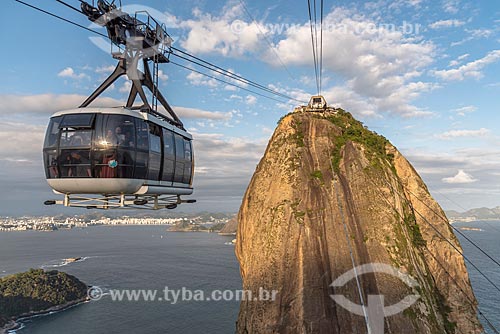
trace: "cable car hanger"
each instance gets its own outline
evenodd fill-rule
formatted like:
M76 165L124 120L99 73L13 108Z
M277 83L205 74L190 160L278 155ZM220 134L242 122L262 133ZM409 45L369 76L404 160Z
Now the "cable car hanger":
M159 23L146 11L138 11L132 16L116 7L114 1L110 4L104 0L97 0L97 8L84 1L81 1L82 13L87 16L90 21L106 28L109 38L113 44L119 47L124 46L123 52L112 52L113 58L120 60L112 74L81 104L80 108L86 107L122 76L126 75L132 83L127 101L126 108L132 108L138 94L144 105L135 108L155 115L182 129L184 125L158 89L158 63L168 63L171 52L172 39L165 29L165 25ZM151 92L153 96L151 104L149 102L143 87L147 87ZM170 117L158 112L158 101L164 108ZM147 19L144 23L136 17L141 14L147 15ZM145 72L138 71L138 66L141 61ZM149 68L150 61L153 65L153 76Z
M167 32L164 24L160 24L146 11L137 11L133 17L116 6L114 1L110 4L104 0L97 0L97 7L81 0L82 13L87 16L90 21L106 28L109 38L113 44L119 47L124 46L123 51L113 52L113 58L120 60L113 73L81 104L80 108L87 107L120 77L126 74L132 84L126 106L128 108L136 109L153 114L157 117L161 118L178 127L184 129L182 122L158 89L158 64L167 63L172 52L171 46L173 40ZM152 93L152 101L150 105L143 87L147 87ZM138 94L144 105L137 107L133 106ZM158 102L163 106L168 116L158 112ZM148 19L144 22L137 18L141 14L146 15ZM143 72L139 71L138 66L142 60ZM150 61L153 65L153 76L151 72L149 66Z
M170 62L172 38L167 34L165 25L159 23L145 11L138 11L132 16L106 0L97 0L97 7L81 0L81 12L91 21L107 29L107 37L111 42L112 57L119 61L114 70L88 98L76 109L56 112L51 118L46 134L43 151L47 182L56 194L64 195L64 200L45 200L46 205L60 204L69 207L80 207L92 209L173 209L183 203L196 203L195 199L182 199L181 196L191 195L193 191L194 158L191 135L186 131L182 122L158 89L159 64ZM132 83L126 105L118 108L97 108L88 106L118 79L125 75ZM144 87L148 88L153 98L148 100ZM134 106L138 95L142 104ZM146 16L146 20L138 20L139 15ZM113 46L117 46L119 51L113 53ZM159 103L166 112L158 110Z

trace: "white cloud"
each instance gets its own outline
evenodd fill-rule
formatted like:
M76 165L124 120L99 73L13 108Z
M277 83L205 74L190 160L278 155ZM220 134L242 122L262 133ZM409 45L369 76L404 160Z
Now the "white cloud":
M115 70L116 66L114 65L110 65L108 66L101 66L96 68L95 71L96 73L109 74Z
M315 84L315 77L309 76L301 76L299 80L302 83L307 86Z
M161 81L167 81L169 77L167 76L169 75L165 74L162 70L159 70L158 73L158 79Z
M206 205L202 209L216 210L219 208L227 210L228 205L236 211L241 203L243 195L253 173L266 148L267 139L252 140L247 138L228 138L221 134L213 133L193 133L195 158L196 162L194 183L196 190L197 205Z
M224 90L229 91L236 91L239 89L235 86L231 85L226 85L224 88Z
M430 28L433 29L437 29L455 27L459 27L464 25L466 23L465 22L460 20L454 19L451 19L447 20L443 20L437 21L429 25Z
M304 104L307 104L311 96L310 93L298 88L282 87L272 84L268 84L267 87L272 90L287 95L297 100L290 100L285 103L279 103L277 104L279 108L289 111L297 105L298 101L303 101Z
M42 147L44 139L45 125L36 125L14 122L4 122L0 121L0 156L4 160L12 162L22 162L24 159L26 163L36 161L40 159L40 155L42 151ZM15 143L15 147L13 147L13 143Z
M72 77L74 74L74 70L70 67L68 67L66 68L60 72L58 74L59 77Z
M457 174L455 176L451 177L444 178L441 180L445 183L452 184L464 184L477 182L478 180L473 178L470 174L467 173L463 170L459 170Z
M119 89L119 92L122 93L129 93L132 87L132 82L128 80L127 79Z
M252 105L256 104L257 100L257 98L256 97L252 95L248 95L248 97L247 95L245 101L247 105Z
M194 19L181 22L180 26L189 30L188 37L181 41L181 45L187 50L196 54L216 53L227 56L239 57L250 51L253 51L260 46L262 42L259 35L260 31L256 23L248 23L237 19L241 16L242 12L241 4L231 6L230 4L223 9L220 16L214 16L209 14L203 13L198 9L193 10Z
M446 132L437 136L437 137L442 139L447 140L460 137L482 137L486 136L490 134L490 130L485 128L482 128L478 130L454 130Z
M500 58L500 50L493 50L484 57L475 61L466 64L454 69L446 70L439 70L433 71L430 73L437 77L447 81L462 81L467 78L474 78L478 79L484 77L482 72L483 68L490 64L497 62Z
M249 86L249 85L245 79L241 79L244 77L240 74L242 73L237 73L234 69L230 68L229 67L226 71L230 73L229 75L233 77L225 77L222 79L230 84L224 87L224 90L229 91L234 91L238 90L238 87L242 87L245 88ZM213 75L219 78L223 76L222 74L218 72L214 72ZM235 85L239 86L237 87L233 86Z
M13 114L38 114L48 116L57 111L77 108L86 98L86 96L78 95L63 95L43 94L39 95L24 96L20 95L0 95L0 117L8 118ZM195 108L176 106L174 109L181 118L200 119L227 121L231 119L233 114L232 112L209 111ZM104 107L114 107L124 105L124 101L120 101L112 98L103 97L96 100L92 105Z
M201 109L176 106L173 108L180 118L202 119L219 120L228 120L232 118L232 112L217 112L203 110Z
M98 67L95 69L95 73L104 74L108 75L109 74L114 71L116 66L115 65L111 65L109 66L102 66ZM169 77L168 76L164 71L160 69L158 72L158 77L160 81L167 81Z
M440 148L436 145L432 145L432 147L418 148L413 147L409 149L401 148L401 150L421 175L433 194L436 190L442 193L453 193L452 198L456 201L477 207L487 205L494 206L498 205L500 197L500 178L492 174L500 172L500 150L493 145L486 147L463 148L455 150L451 150L444 148ZM457 170L463 170L472 175L477 180L473 188L469 187L459 187L455 184L451 184L443 183L443 178L447 178L454 177Z
M443 9L448 13L455 14L458 12L460 4L460 0L443 0Z
M457 66L461 64L463 60L467 59L470 55L471 54L464 54L460 56L455 60L450 61L448 67L453 67Z
M348 89L344 87L334 87L326 91L323 94L328 104L335 107L340 107L351 112L356 116L360 115L365 116L375 116L377 113L376 106L363 98L352 90Z
M230 179L239 176L244 176L245 179L250 178L255 168L265 149L267 143L263 140L249 140L245 138L225 138L222 134L212 133L193 133L195 151L197 154L197 166L203 166L202 173L217 178L226 178ZM245 152L244 156L240 152Z
M67 78L78 79L89 78L89 76L83 73L78 74L76 73L75 73L74 69L70 67L66 67L66 68L59 72L58 75L60 77Z
M399 31L390 29L378 24L379 22L353 11L337 8L328 14L324 20L328 28L322 37L330 42L323 47L323 63L326 70L334 71L338 78L343 78L345 83L342 89L352 91L352 95L357 97L367 104L372 105L371 109L377 112L393 112L408 116L415 116L426 112L410 103L422 94L437 87L433 84L416 80L422 75L422 69L426 67L433 62L435 47L431 42L415 42L408 36ZM310 66L313 62L312 55L309 48L303 47L310 44L310 28L307 23L288 30L285 35L276 45L277 52L286 65ZM280 65L275 54L269 51L264 55L264 60L276 66Z
M421 3L425 0L407 0L407 1L411 6L415 6L415 7L419 5L421 4L419 3Z
M407 116L417 116L429 114L427 110L412 104L420 95L439 87L435 84L418 80L426 67L434 61L435 45L431 42L422 42L420 37L409 35L383 25L381 20L368 17L354 10L338 8L325 15L324 24L329 28L324 31L323 39L330 41L323 48L323 62L326 71L333 71L336 77L345 80L342 90L357 98L356 104L346 100L345 103L372 106L368 109L350 111L359 114L377 114L383 112L392 112ZM239 20L243 13L240 5L228 5L216 16L204 13L197 9L194 10L194 19L181 23L182 28L189 30L188 36L180 43L190 52L202 54L219 54L230 57L240 57L244 55L252 55L276 67L284 65L309 66L313 63L310 48L303 47L310 44L310 28L307 23L279 31L275 29L267 29L265 22L247 23ZM218 85L215 81L201 78L199 74L191 74L188 78L193 85L214 87ZM275 51L266 46L261 37L262 32L270 37L270 41L275 41ZM404 5L417 6L421 4L421 0L416 0ZM225 86L224 90L237 90L229 86ZM310 92L306 92L306 100L310 97ZM334 90L326 88L325 82L325 92ZM291 95L288 90L284 94ZM334 102L340 102L336 97Z
M462 45L466 43L467 42L483 38L488 38L492 36L494 32L493 30L487 29L472 29L474 30L465 29L465 32L469 35L460 41L454 42L449 45L452 47Z
M401 149L404 154L408 158L427 184L433 196L439 201L441 205L450 208L454 206L450 201L460 203L465 207L469 208L487 206L493 207L498 205L500 197L500 178L494 174L500 170L500 150L494 146L452 150L432 145L433 147ZM463 170L466 174L470 175L472 180L478 179L473 183L456 184L443 182L443 178L452 181L468 180L459 174L458 180L452 179L457 175L459 170Z
M8 116L13 114L26 113L39 113L49 115L59 110L72 109L77 108L87 97L82 95L72 94L55 95L53 94L42 94L38 95L0 95L0 116ZM99 105L105 107L112 107L124 104L123 103L115 99L104 97L100 97L91 105Z
M425 0L393 0L388 3L389 8L392 9L397 10L401 10L401 7L406 7L410 6L413 7L417 7ZM370 3L373 5L369 5L367 9L375 7L374 9L377 9L377 7L380 7L380 3Z
M261 129L262 133L266 135L270 135L274 133L274 130L270 128L266 127L262 127Z
M190 72L187 76L186 78L187 78L190 84L197 86L204 86L212 88L214 88L218 86L218 84L217 80L205 76L199 73L194 72Z
M475 106L471 105L467 106L466 106L458 108L454 110L459 116L465 116L465 114L470 113L472 113L478 110L479 109Z
M470 33L473 38L488 38L492 36L494 32L493 30L489 29L475 29L471 30L466 30L466 32Z

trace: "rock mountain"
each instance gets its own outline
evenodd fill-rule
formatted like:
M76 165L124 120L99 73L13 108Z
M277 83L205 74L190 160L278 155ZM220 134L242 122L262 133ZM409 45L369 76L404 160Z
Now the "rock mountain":
M411 288L398 278L381 273L359 275L359 283L365 302L369 295L385 295L385 305L393 305L412 293L422 296L417 302L401 313L385 318L385 333L480 333L482 329L476 315L477 305L462 256L457 252L461 247L449 226L443 211L431 196L425 184L411 165L385 138L368 130L348 113L340 109L323 113L296 112L283 117L275 131L246 191L238 216L236 254L240 264L244 289L252 291L256 297L260 288L278 291L276 301L241 301L236 333L367 333L364 317L353 314L336 304L330 295L339 294L360 305L359 291L355 279L340 287L332 288L331 283L353 268L352 258L357 266L369 263L385 263L415 279L419 286Z

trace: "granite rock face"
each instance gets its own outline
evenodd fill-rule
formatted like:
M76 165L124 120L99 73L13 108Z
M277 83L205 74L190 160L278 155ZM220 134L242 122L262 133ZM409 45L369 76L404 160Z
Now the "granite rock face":
M332 288L331 283L353 268L352 258L356 266L371 263L389 264L416 281L419 286L411 288L397 277L382 273L371 273L358 276L365 302L369 295L384 295L386 306L395 304L410 294L419 294L421 298L406 310L385 319L385 333L480 333L482 329L476 315L477 306L463 258L454 248L461 250L461 246L454 235L442 210L429 193L425 184L411 165L386 139L368 130L345 111L337 108L336 112L321 113L303 112L289 114L280 121L256 170L245 194L238 216L236 254L240 263L243 287L257 297L260 289L277 290L275 301L241 301L236 333L367 333L365 318L351 313L340 306L331 298L332 294L343 295L352 302L361 304L355 278L340 287Z

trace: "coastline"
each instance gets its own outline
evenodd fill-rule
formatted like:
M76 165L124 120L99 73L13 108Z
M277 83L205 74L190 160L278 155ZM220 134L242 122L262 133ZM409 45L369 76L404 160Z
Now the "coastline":
M3 328L0 328L0 334L6 334L10 331L18 329L20 325L15 321L10 321L6 324L5 324Z
M179 232L183 233L194 232L211 233L217 233L216 231L204 230L169 230L171 229L167 230L167 232Z
M57 305L47 309L39 311L22 314L18 316L14 319L10 321L1 328L0 329L0 334L6 334L10 331L16 330L21 327L20 321L27 320L31 318L37 317L53 313L61 312L84 303L88 302L90 300L86 295L86 297L60 305Z
M120 227L133 226L137 227L142 226L149 226L168 227L172 227L176 225L172 224L166 224L168 223L158 224L153 223L149 224L131 223L129 224L99 224L79 227L69 228L60 228L56 230L41 230L43 229L35 230L4 230L0 229L0 233L3 232L9 233L22 232L57 232L62 230L85 229L95 227ZM181 231L184 232L206 232L204 231ZM1 331L0 334L4 334ZM177 231L171 231L174 232L179 232Z
M474 219L456 218L448 218L450 224L459 223L467 223L486 222L496 222L500 221L500 218L492 218L478 219Z

